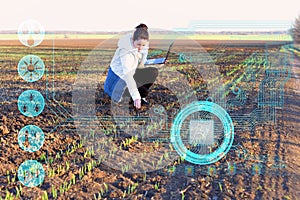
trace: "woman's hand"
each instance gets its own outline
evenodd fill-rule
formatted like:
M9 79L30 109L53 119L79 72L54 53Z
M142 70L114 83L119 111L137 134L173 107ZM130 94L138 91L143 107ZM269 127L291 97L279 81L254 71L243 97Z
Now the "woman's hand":
M138 109L142 108L141 107L141 99L137 99L135 100L134 101L134 106Z

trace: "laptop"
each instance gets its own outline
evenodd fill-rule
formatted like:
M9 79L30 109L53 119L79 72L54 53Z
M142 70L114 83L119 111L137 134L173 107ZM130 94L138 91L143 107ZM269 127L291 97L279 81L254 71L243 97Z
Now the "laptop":
M173 47L174 40L170 45L168 51L166 55L167 56L163 58L159 58L147 59L144 65L152 65L161 64L165 64L165 63L167 60L171 50L172 45Z

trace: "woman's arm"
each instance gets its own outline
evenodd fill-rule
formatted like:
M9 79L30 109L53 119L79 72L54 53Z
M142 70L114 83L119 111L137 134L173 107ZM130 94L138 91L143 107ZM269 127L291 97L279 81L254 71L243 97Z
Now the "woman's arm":
M140 94L137 87L136 83L133 77L135 72L137 63L136 59L133 54L129 53L131 52L126 52L126 50L121 50L120 54L121 55L120 57L122 65L122 69L123 71L124 77L122 77L126 83L127 86L130 94L132 98L134 101L138 99L140 100L141 98Z

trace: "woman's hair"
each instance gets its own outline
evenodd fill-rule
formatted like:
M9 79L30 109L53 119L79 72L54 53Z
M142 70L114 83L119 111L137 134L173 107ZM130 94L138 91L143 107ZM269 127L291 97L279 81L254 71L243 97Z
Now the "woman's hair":
M148 27L144 24L141 23L141 24L134 28L137 30L134 31L133 38L134 42L136 40L142 39L149 40L149 38Z

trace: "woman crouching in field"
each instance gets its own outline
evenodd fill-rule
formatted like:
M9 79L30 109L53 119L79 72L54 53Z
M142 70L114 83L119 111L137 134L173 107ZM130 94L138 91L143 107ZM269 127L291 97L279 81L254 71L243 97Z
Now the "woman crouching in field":
M124 96L131 96L135 107L140 110L142 104L148 104L145 98L149 94L149 89L152 85L156 79L158 75L158 70L153 67L144 67L144 63L146 62L146 58L148 53L149 43L149 38L148 27L144 24L139 24L133 34L128 34L122 37L118 42L118 47L111 62L106 79L104 85L104 90L111 98L113 100L117 102L121 102Z

